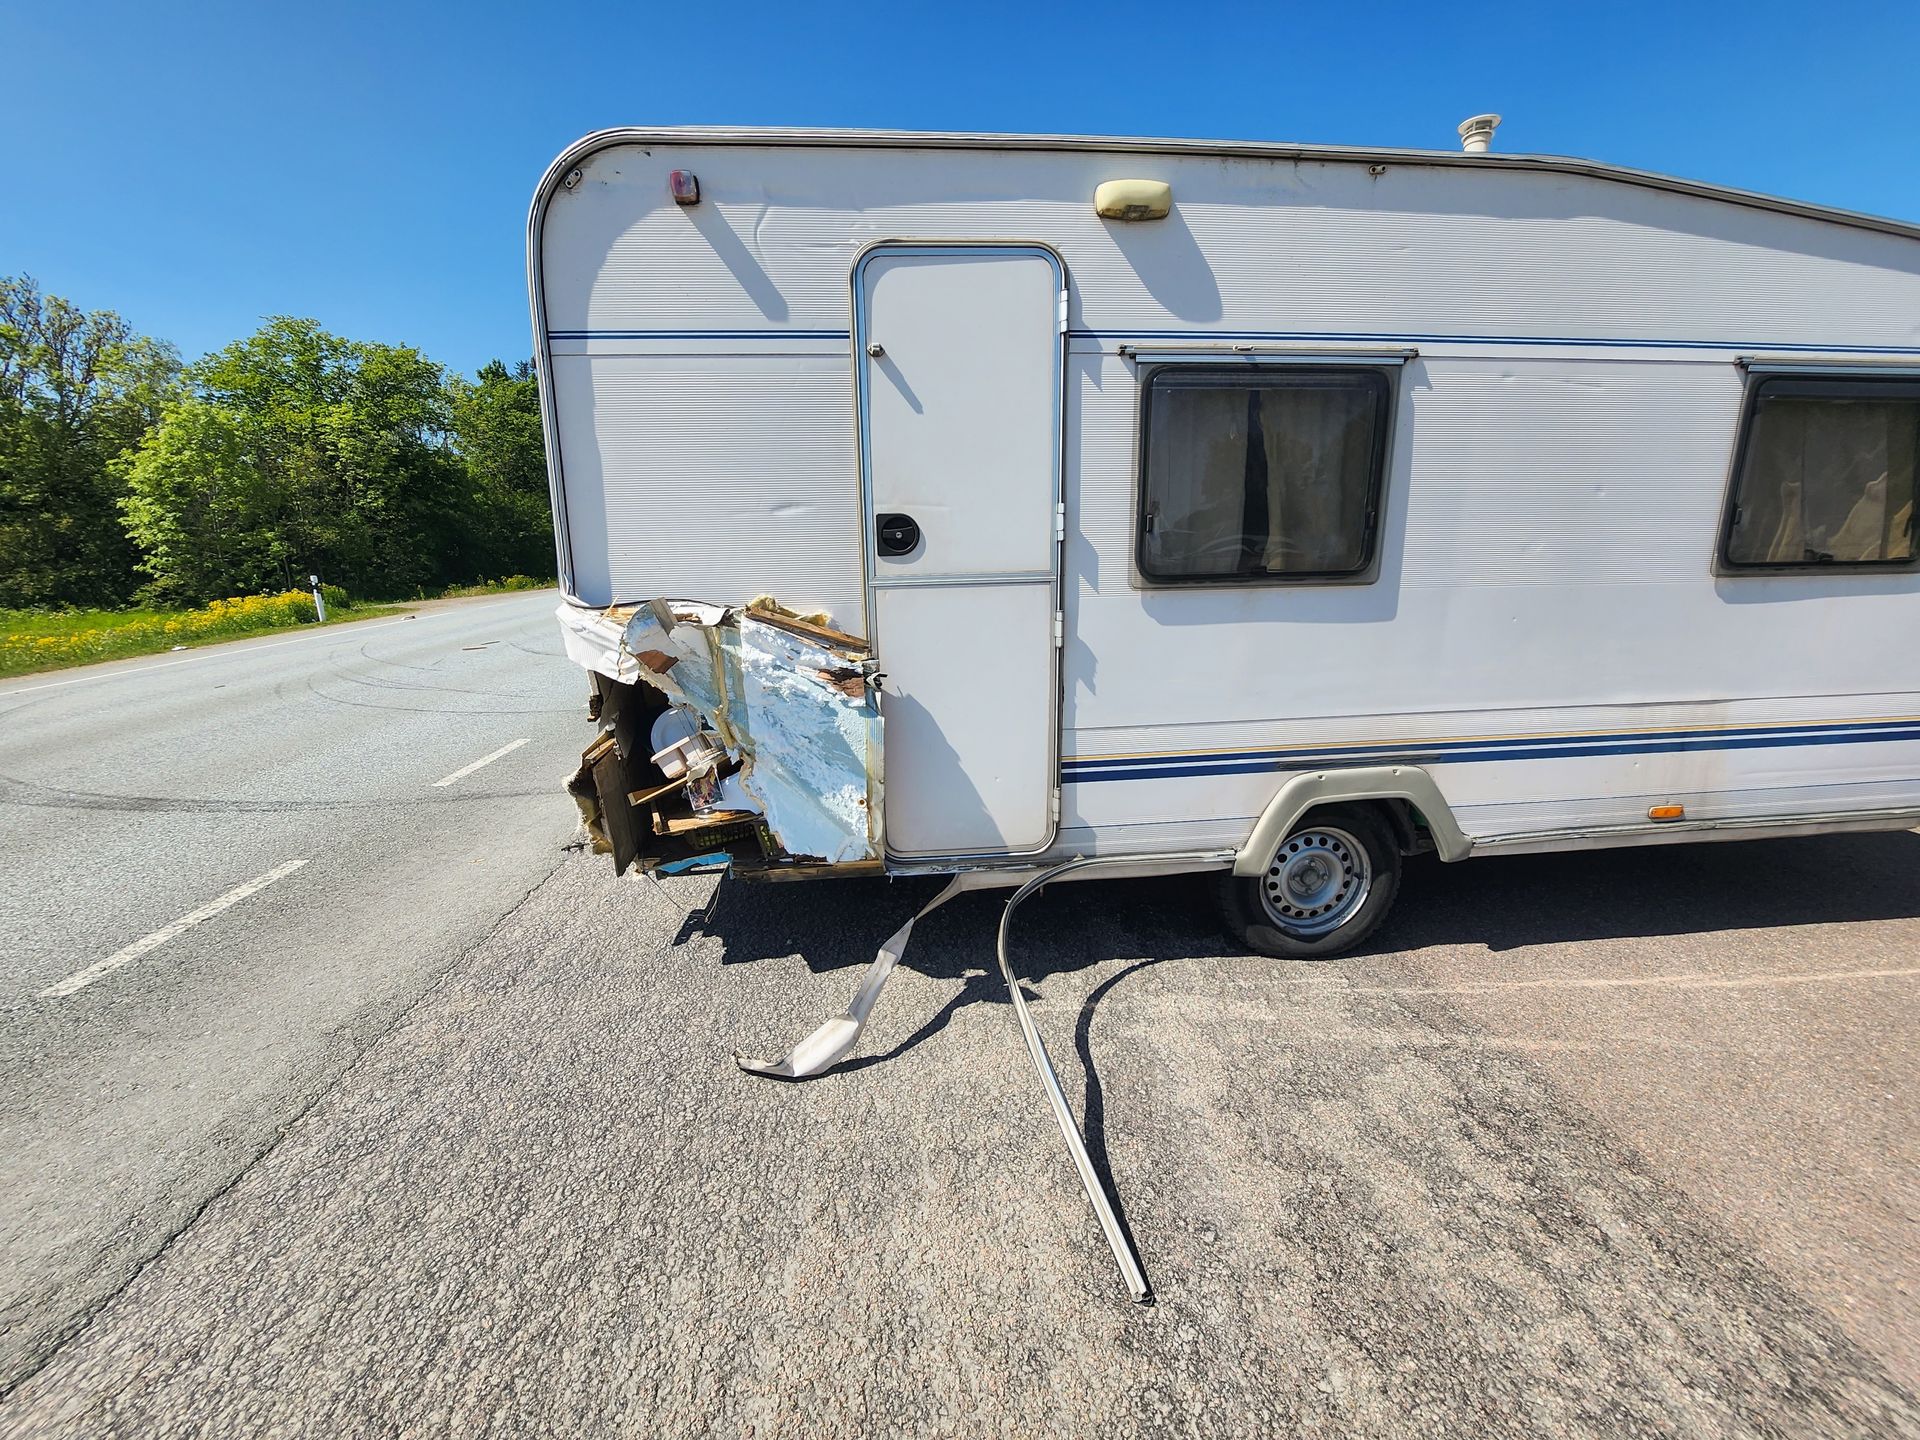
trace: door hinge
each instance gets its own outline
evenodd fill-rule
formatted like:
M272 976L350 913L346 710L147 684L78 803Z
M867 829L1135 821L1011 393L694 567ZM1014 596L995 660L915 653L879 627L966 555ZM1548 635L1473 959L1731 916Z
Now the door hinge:
M1059 333L1064 334L1068 332L1069 300L1069 291L1063 287L1058 296L1057 305L1057 327Z
M1051 793L1051 817L1056 828L1061 820L1062 811L1061 790L1056 786Z
M1064 643L1064 611L1056 611L1053 620L1052 636L1054 646L1059 649Z
M1059 541L1064 541L1065 535L1065 508L1064 501L1056 504L1054 512L1054 540Z

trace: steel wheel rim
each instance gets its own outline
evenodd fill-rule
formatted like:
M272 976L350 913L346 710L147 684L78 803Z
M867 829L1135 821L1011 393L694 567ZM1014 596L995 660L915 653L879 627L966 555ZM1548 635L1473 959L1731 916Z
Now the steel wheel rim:
M1367 849L1350 832L1332 827L1312 827L1287 836L1259 883L1261 903L1273 925L1296 936L1310 937L1328 934L1350 919L1363 905L1371 889L1372 869Z

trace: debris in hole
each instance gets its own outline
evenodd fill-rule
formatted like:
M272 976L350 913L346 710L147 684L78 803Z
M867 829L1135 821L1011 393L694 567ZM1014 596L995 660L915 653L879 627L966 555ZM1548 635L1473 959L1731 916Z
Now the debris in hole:
M727 864L744 874L792 873L805 867L880 868L880 719L872 682L877 668L864 642L826 626L824 616L796 616L764 595L744 609L665 599L595 613L560 607L568 652L595 673L593 712L603 731L568 784L598 848L614 855L616 868Z

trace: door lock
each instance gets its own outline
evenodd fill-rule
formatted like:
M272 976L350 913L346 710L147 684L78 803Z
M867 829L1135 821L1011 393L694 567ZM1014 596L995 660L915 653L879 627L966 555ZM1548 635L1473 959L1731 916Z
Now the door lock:
M878 516L876 525L877 547L880 553L887 556L905 556L918 547L921 540L920 528L912 517L904 514L891 513Z

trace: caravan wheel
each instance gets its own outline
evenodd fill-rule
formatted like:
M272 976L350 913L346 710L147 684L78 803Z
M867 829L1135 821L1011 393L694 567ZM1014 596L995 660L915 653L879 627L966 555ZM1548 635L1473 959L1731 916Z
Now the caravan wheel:
M1280 844L1264 875L1238 878L1229 872L1219 877L1217 896L1227 928L1248 947L1260 953L1285 958L1320 958L1340 953L1363 941L1381 923L1397 892L1401 871L1401 853L1391 829L1372 807L1336 806L1314 811Z

